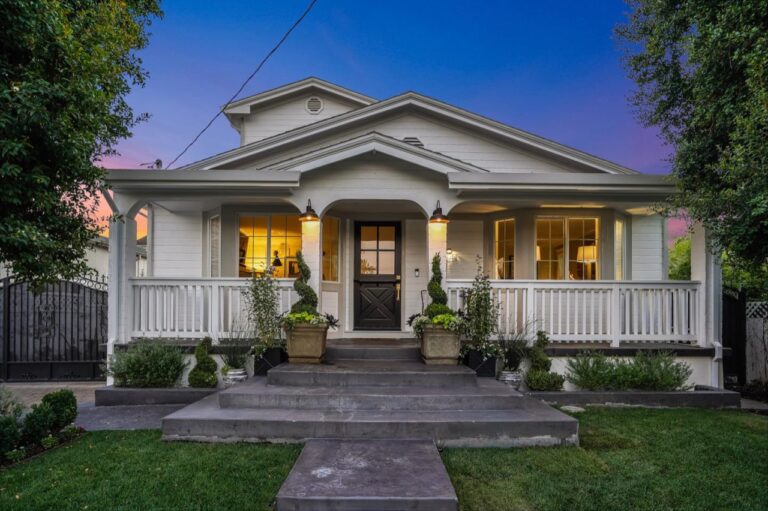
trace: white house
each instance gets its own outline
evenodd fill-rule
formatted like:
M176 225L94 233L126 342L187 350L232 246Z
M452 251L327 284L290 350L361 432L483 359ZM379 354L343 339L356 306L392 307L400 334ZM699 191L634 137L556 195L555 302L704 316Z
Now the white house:
M342 320L336 337L409 337L406 320L423 308L431 255L442 254L451 307L459 307L479 263L489 275L501 308L500 329L504 335L526 328L544 329L564 355L576 348L599 346L624 355L639 347L670 347L692 364L694 383L720 386L720 272L716 259L706 249L706 233L695 232L691 282L667 281L666 223L651 207L676 190L665 176L647 175L411 91L380 101L322 80L309 78L230 103L224 113L240 136L240 146L175 170L126 169L109 171L113 209L126 219L110 225L110 347L141 337L189 338L224 336L241 310L240 293L249 276L262 273L272 262L278 268L284 309L293 301L292 279L297 273L295 254L301 248L312 271L311 284L318 292L321 308ZM147 277L135 276L135 214L145 206L149 211L150 252ZM298 216L311 206L321 220L300 223Z

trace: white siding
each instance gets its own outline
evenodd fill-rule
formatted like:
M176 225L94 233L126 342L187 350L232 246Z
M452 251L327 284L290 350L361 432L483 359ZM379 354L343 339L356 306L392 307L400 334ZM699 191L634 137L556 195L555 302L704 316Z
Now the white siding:
M562 163L511 144L503 144L474 133L414 114L406 114L400 116L384 119L310 142L302 144L297 148L283 151L276 155L263 158L258 157L251 162L244 164L244 168L262 168L312 151L375 132L401 140L406 137L417 137L428 150L435 151L493 172L536 173L579 172L579 170Z
M331 117L347 112L358 107L327 95L309 93L275 105L271 105L256 111L244 119L241 131L241 145L247 144ZM316 114L309 113L305 107L307 99L314 96L322 100L324 105L322 110Z
M477 267L476 257L483 254L483 234L484 226L482 221L456 220L448 224L447 241L447 247L453 251L455 259L448 263L448 279L459 279L474 278Z
M664 221L662 217L658 215L633 216L631 234L631 264L632 280L661 280L666 278L664 271L664 256L665 248Z
M429 276L429 267L426 252L427 248L426 239L427 227L426 220L419 220L413 219L404 221L404 241L403 246L405 255L403 280L404 288L404 319L406 320L412 315L421 312L421 291L426 289ZM420 276L415 278L415 271L418 267ZM407 328L404 320L404 328Z
M202 277L202 254L203 248L202 225L202 212L182 213L172 213L159 207L154 209L153 230L153 273L155 277Z

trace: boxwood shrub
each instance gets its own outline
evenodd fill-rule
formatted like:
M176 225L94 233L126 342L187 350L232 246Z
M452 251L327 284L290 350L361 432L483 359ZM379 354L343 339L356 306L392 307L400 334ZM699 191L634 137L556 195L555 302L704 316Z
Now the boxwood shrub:
M24 445L40 445L42 439L54 432L54 426L56 419L54 412L50 405L46 403L42 403L33 406L31 410L24 418L21 434L21 443Z
M142 340L132 344L124 351L116 353L113 357L108 371L115 379L115 385L121 387L129 387L148 388L153 387L166 388L175 386L181 377L187 364L184 360L184 356L181 348L154 341Z
M568 380L580 389L593 391L606 390L618 390L673 391L690 389L687 381L693 371L687 363L676 361L672 352L640 352L628 360L606 356L600 353L587 353L567 360Z
M57 431L72 423L77 416L77 402L74 393L68 389L61 389L61 390L49 393L43 397L42 402L48 404L51 408L54 414L54 418L53 429Z

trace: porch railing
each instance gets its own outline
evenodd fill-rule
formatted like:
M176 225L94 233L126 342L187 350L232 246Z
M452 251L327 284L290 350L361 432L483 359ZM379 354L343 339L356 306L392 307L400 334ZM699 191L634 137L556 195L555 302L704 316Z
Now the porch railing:
M699 341L699 283L686 281L545 281L493 280L491 284L494 299L500 306L499 333L506 336L524 332L546 331L553 342L605 342L617 346L622 342L661 342L695 344ZM472 280L454 280L447 280L450 307L457 309L463 309Z
M248 279L234 278L211 279L207 278L196 279L182 278L135 278L131 280L133 303L133 319L131 331L132 338L149 337L197 338L209 335L215 338L228 336L240 318L245 318L247 303L244 293L249 283ZM294 279L277 279L281 312L287 311L297 298L293 290Z

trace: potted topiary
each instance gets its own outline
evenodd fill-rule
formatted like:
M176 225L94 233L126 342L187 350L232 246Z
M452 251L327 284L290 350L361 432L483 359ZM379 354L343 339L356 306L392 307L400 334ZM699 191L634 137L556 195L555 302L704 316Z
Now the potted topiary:
M431 276L427 289L432 302L425 308L423 314L411 318L409 322L419 340L422 359L427 365L453 365L457 364L460 352L460 338L465 322L452 310L447 306L447 295L442 286L441 258L439 253L432 258Z
M297 251L297 261L300 274L293 285L300 299L291 307L291 312L282 317L282 325L286 334L288 357L289 363L319 364L324 359L328 327L335 326L335 319L317 312L318 299L315 292L308 283L310 276L310 270L303 257L302 251Z
M467 340L462 346L463 363L475 371L479 377L496 377L497 360L504 356L504 351L500 343L491 338L498 330L499 305L493 300L489 277L483 273L481 265L478 260L478 268L471 288L468 292L465 303Z
M540 391L558 391L562 390L565 379L562 375L550 371L551 367L551 361L545 351L546 348L549 343L549 339L545 332L538 330L536 340L533 346L529 351L528 355L530 360L530 368L526 374L525 379L526 384L529 390Z
M189 386L197 388L214 388L218 386L217 369L216 361L209 355L213 340L209 337L205 337L195 349L196 366L190 372L188 378Z
M252 341L252 333L248 324L238 321L234 321L229 336L220 340L219 345L224 364L221 369L221 372L225 385L230 385L242 382L246 380L248 376L246 365Z
M272 267L262 276L253 278L247 292L249 322L252 327L255 342L251 347L250 353L254 358L254 375L261 376L266 375L268 370L286 361L287 357L284 344L280 333L281 321L279 313L280 304L279 291L272 276Z

